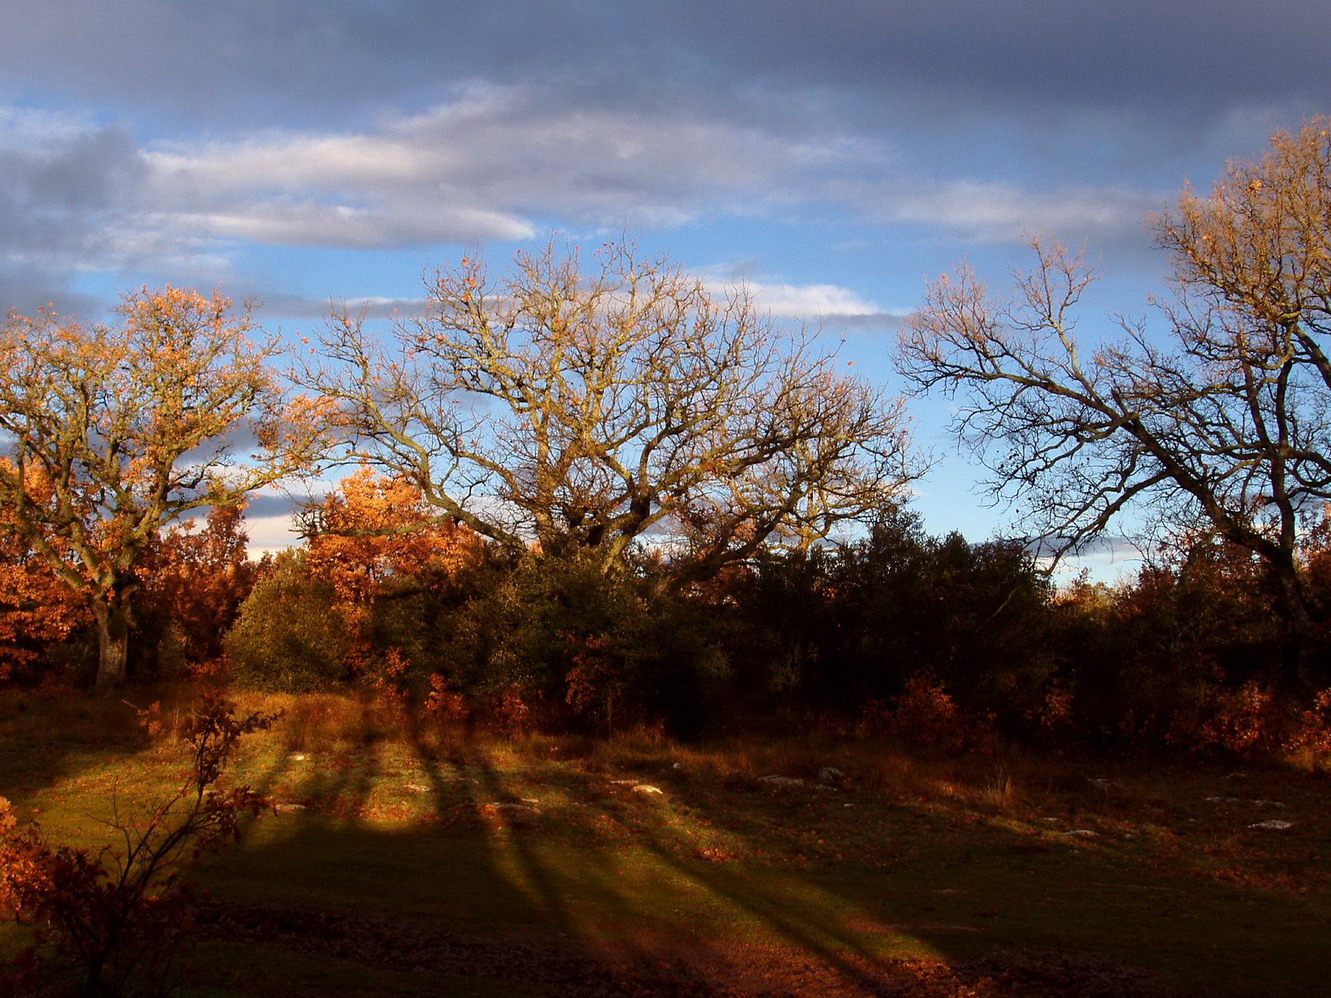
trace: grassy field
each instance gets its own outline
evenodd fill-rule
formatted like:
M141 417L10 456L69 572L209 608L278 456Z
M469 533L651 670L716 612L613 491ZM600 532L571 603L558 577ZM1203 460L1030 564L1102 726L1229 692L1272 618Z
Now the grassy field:
M192 995L1094 995L1326 995L1331 922L1330 785L1324 774L1290 769L1041 758L1029 756L929 759L897 745L816 737L683 745L651 739L499 739L438 730L411 731L392 715L347 698L241 698L246 708L286 708L282 723L249 739L233 776L270 794L281 812L255 821L241 846L200 863L190 874L209 889L185 994ZM170 790L181 761L168 731L179 707L166 702L167 734L150 740L125 703L6 694L0 700L0 791L58 841L91 846L110 841L107 818ZM0 947L16 948L20 930L0 929ZM845 776L819 787L818 772L829 765ZM1282 830L1252 826L1274 820L1290 823Z

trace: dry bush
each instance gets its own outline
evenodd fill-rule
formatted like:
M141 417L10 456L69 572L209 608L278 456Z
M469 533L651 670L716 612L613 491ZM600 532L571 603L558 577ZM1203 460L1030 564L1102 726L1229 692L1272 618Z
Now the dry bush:
M234 705L218 692L203 693L183 725L179 738L188 747L189 763L176 792L163 802L129 814L117 810L109 825L118 842L96 851L48 843L37 823L20 824L9 802L0 797L0 917L33 927L33 944L21 957L8 983L20 993L35 993L43 987L66 983L91 996L163 995L170 991L175 958L191 932L191 889L182 876L182 861L239 840L242 820L267 808L268 801L245 785L223 789L218 784L242 737L271 726L276 717L258 712L237 718ZM142 712L141 720L153 736L163 730L158 709Z
M1171 740L1194 750L1220 750L1240 756L1278 758L1299 755L1324 758L1331 755L1331 689L1322 689L1303 701L1252 679L1234 691L1216 691L1201 711L1181 711L1175 718L1170 734Z
M871 701L866 704L857 730L862 735L885 734L896 738L918 750L946 754L954 754L968 750L991 750L996 740L991 720L960 708L942 683L930 676L918 673L909 679L890 707L881 701Z

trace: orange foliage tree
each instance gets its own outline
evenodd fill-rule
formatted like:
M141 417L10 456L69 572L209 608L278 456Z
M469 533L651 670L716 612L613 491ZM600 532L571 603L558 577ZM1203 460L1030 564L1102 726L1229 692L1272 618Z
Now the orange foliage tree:
M389 590L401 594L443 584L480 559L484 543L475 532L430 508L417 488L403 478L377 475L367 467L342 480L337 491L302 513L303 531L310 538L306 564L313 575L331 582L354 646L353 654L367 667L373 657L370 623L373 604ZM401 693L408 662L399 649L387 648L376 681L381 693L394 697Z
M0 504L0 682L9 679L15 669L30 666L38 657L43 647L63 640L90 620L84 600L67 585L14 526L12 509L6 504ZM27 483L40 502L49 501L49 491L38 474ZM13 463L0 459L0 465L12 473Z
M129 636L140 587L137 571L158 530L198 507L236 504L249 492L304 468L319 450L321 402L288 397L270 363L278 350L275 340L255 341L249 308L237 311L229 299L169 287L161 291L140 290L124 297L117 326L83 326L42 310L32 318L13 313L0 328L0 433L10 443L12 463L0 468L0 502L9 508L12 527L69 587L83 595L97 624L99 642L98 689L120 686L126 677ZM49 485L49 499L35 494L28 484L40 474ZM238 442L250 441L244 460L235 454Z
M223 653L222 640L255 582L261 566L247 559L247 536L243 528L242 506L211 508L201 530L195 520L186 521L161 534L150 548L141 572L144 601L149 615L156 617L163 629L169 628L178 642L184 661L198 665L218 661Z
M421 576L450 577L474 562L481 552L481 540L475 532L428 508L420 491L404 478L378 475L367 467L342 480L337 491L302 513L303 529L309 539L308 559L311 570L332 582L340 598L350 604L369 604L389 579Z

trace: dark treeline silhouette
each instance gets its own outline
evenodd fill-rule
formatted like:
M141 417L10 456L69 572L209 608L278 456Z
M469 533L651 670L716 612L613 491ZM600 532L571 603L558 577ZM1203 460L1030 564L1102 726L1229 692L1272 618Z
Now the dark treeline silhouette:
M454 526L355 533L380 516L408 523L415 507L408 486L360 473L325 503L324 517L340 521L346 532L316 534L304 545L255 564L246 560L241 520L230 510L216 510L204 527L169 531L156 542L142 583L148 598L132 643L131 672L142 682L206 674L252 688L287 691L355 689L441 723L608 734L647 726L678 737L820 729L859 735L890 733L928 750L990 749L1011 741L1051 749L1282 753L1326 748L1329 698L1290 681L1284 666L1289 636L1272 606L1270 573L1249 551L1205 534L1181 538L1133 579L1112 587L1081 578L1059 589L1022 542L930 536L907 508L888 508L863 539L837 547L765 551L703 583L676 586L664 550L642 550L615 573L576 553L517 555ZM74 686L92 682L98 657L90 619L6 652L10 683ZM1301 563L1323 635L1331 609L1331 552L1317 546Z

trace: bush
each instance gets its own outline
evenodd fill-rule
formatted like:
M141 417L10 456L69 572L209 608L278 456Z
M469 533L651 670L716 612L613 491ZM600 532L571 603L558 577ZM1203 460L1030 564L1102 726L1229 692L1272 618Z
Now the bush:
M239 838L242 817L257 815L268 803L246 785L223 790L217 786L242 736L270 727L276 716L256 713L237 719L234 705L217 693L207 693L195 704L180 736L189 749L190 764L175 795L135 816L117 816L110 824L124 844L123 852L108 847L98 852L47 843L37 824L20 825L8 801L0 797L0 916L34 927L36 943L20 960L10 983L16 993L34 993L39 986L69 980L82 994L113 998L131 995L159 996L169 992L175 956L189 935L191 890L179 871L182 858L217 849ZM156 734L156 712L144 712L143 722Z
M277 692L307 692L322 689L348 678L352 640L343 617L338 613L338 601L333 585L309 572L303 551L285 551L275 559L270 574L258 581L241 607L238 619L225 638L224 647L238 685Z
M450 586L381 597L372 609L372 682L402 701L423 704L431 717L465 717L475 711L504 729L596 728L607 732L640 722L663 722L682 734L700 730L708 708L728 676L724 657L709 636L706 611L665 590L646 572L626 568L608 576L597 563L574 555L531 555L514 562L499 554L457 577Z

